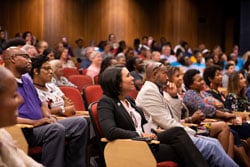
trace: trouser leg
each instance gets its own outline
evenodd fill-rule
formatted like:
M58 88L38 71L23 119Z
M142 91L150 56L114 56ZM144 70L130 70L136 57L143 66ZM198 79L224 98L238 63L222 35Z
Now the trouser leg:
M190 138L184 129L180 127L175 127L158 134L158 138L161 143L170 145L175 152L178 157L179 160L178 163L180 166L195 167L208 167L208 163L207 162L203 157L199 151L195 146Z
M86 165L86 155L88 136L89 132L87 131L89 130L87 120L82 117L71 117L73 118L68 118L60 121L58 122L65 126L66 134L66 139L68 139L67 149L65 151L65 162L67 167L85 167Z
M61 124L55 123L53 124L48 124L30 129L31 131L28 133L24 133L27 140L29 144L29 146L42 146L42 155L41 160L43 165L47 167L54 167L59 166L63 167L64 165L64 153L65 133L65 128Z

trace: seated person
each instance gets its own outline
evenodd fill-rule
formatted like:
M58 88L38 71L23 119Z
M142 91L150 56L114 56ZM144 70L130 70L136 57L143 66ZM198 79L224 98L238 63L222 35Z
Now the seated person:
M70 82L67 78L63 76L63 71L62 62L59 60L53 60L49 61L49 62L53 71L53 76L51 82L53 82L55 85L60 86L67 86L77 88L77 86Z
M145 82L137 96L136 100L136 104L143 109L143 111L149 121L151 120L152 127L155 129L159 127L166 130L175 127L179 127L183 128L182 124L174 119L174 116L172 112L171 105L164 99L163 92L166 86L168 80L167 73L167 68L163 64L154 62L146 66L145 71ZM221 145L218 140L210 137L199 136L192 134L188 131L190 135L189 135L191 139L196 146L202 154L203 156L208 162L210 166L238 166L226 153Z
M38 93L40 100L46 104L50 110L50 113L53 114L66 116L70 116L75 114L75 109L73 104L70 99L66 97L60 89L60 88L55 85L54 83L50 83L50 82L52 78L52 69L49 62L47 57L43 55L40 56L32 59L32 68L30 74L31 77Z
M59 59L63 62L62 65L63 68L76 68L75 63L69 58L71 58L69 54L69 49L64 47L59 53Z
M91 65L90 63L90 65L87 69L87 71L86 75L91 76L89 77L93 78L99 74L101 66L102 60L102 58L100 52L94 51L90 54Z
M0 159L0 166L19 167L40 167L44 166L38 163L28 156L20 149L16 147L15 142L11 137L10 134L3 128L8 126L15 125L17 116L16 115L18 106L22 103L23 103L23 99L22 98L17 92L17 85L15 79L15 78L12 73L5 68L0 66L0 74L1 78L0 83L0 103L1 107L0 112L0 146L1 144L0 151L1 152Z
M126 65L127 67L134 79L136 89L139 90L140 90L141 87L143 82L144 72L144 66L143 59L140 58L136 56L128 60Z
M229 76L228 85L228 94L225 99L225 103L224 103L226 108L232 111L241 111L241 112L245 111L250 112L250 102L249 102L247 97L246 94L247 85L246 80L242 73L240 72L234 72Z
M133 78L125 67L109 67L101 74L100 81L101 86L104 94L99 102L97 107L98 117L101 129L104 135L108 140L123 139L129 139L139 137L148 137L153 139L157 139L161 142L159 146L159 151L155 155L158 162L166 161L169 160L177 162L179 166L187 167L188 166L193 167L208 166L207 162L204 159L200 153L196 148L186 133L182 128L178 127L174 127L167 130L158 134L148 133L144 132L143 125L147 123L143 113L140 108L136 106L134 100L130 97L126 96L129 92L134 90L134 85Z
M85 167L86 158L86 151L88 136L88 125L86 120L82 117L73 117L57 121L51 114L46 104L42 103L39 98L36 90L31 80L22 75L31 71L31 61L29 57L26 52L22 49L18 47L11 47L6 49L4 53L4 57L5 67L7 68L15 75L18 87L18 93L23 97L24 101L18 109L18 115L17 122L19 123L32 125L34 127L31 129L23 129L24 134L29 146L42 146L42 153L41 160L43 165L47 167L61 166L74 167ZM50 71L45 69L46 68L39 69L45 73ZM68 142L67 145L67 149L65 149L65 138Z
M205 92L203 91L205 86L204 80L201 76L199 71L195 69L190 69L185 73L183 78L185 86L188 90L186 91L184 96L183 99L184 104L187 106L190 112L189 114L191 115L196 111L199 109L209 118L219 118L225 120L229 120L235 118L235 115L231 113L221 111L212 105L208 104L204 101L206 96L210 96ZM218 107L223 104L214 104ZM206 100L210 100L207 97Z

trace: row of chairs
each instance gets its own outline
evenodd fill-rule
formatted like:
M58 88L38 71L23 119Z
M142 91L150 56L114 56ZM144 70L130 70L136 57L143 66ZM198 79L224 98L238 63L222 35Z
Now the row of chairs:
M86 77L87 69L83 69L79 71L78 69L72 68L64 68L63 71L63 76L67 78L68 78L72 75L85 75ZM98 83L98 76L97 76L95 77L94 78L94 82L93 80L94 84L96 84Z

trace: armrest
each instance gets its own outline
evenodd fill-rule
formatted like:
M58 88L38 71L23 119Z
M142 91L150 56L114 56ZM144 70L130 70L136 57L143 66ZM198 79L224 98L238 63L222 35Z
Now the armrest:
M77 113L74 115L79 116L89 117L89 112L87 111L74 111Z
M189 123L183 123L183 126L190 127L197 127L198 125L197 124Z
M245 118L248 122L250 119L250 113L248 112L242 112L234 111L236 112L232 112L238 117L240 117L244 119Z
M20 128L33 128L34 126L33 125L25 124L16 124L16 126L18 126Z
M156 140L152 140L146 143L150 144L160 144L160 141ZM106 143L111 142L113 141L110 141L106 138L104 137L100 139L102 143L103 142ZM115 139L118 140L130 141L134 141L135 140L129 139Z
M75 115L67 116L63 116L53 115L59 120L60 120L64 119L68 117L81 116L88 118L89 116L89 112L87 111L75 111Z

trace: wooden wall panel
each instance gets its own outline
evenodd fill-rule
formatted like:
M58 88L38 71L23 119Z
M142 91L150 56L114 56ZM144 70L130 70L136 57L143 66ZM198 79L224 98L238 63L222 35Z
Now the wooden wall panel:
M8 32L8 37L10 38L14 37L17 32L31 31L35 35L39 38L43 37L43 6L43 0L13 0L9 1L1 0L0 2L1 6L0 25L1 27Z
M226 38L224 33L225 24L234 23L234 19L229 22L223 22L223 18L230 19L223 16L223 8L222 4L225 0L213 0L209 1L199 0L112 0L23 0L14 0L8 1L4 0L0 0L1 10L0 25L9 32L9 37L13 37L16 32L21 32L29 30L40 39L46 39L53 47L57 42L61 40L62 36L67 36L71 45L75 46L75 39L79 37L84 37L86 47L91 39L98 43L101 40L106 40L109 33L113 33L117 35L117 41L124 40L132 47L134 38L140 38L144 35L153 36L158 42L162 35L169 41L171 41L173 46L177 44L182 39L188 41L191 47L196 47L199 43L204 42L209 49L217 44L224 45L227 49L230 42L227 40L232 41L234 29L230 29L230 31L226 31Z

